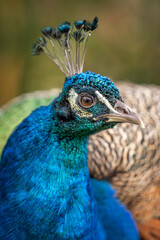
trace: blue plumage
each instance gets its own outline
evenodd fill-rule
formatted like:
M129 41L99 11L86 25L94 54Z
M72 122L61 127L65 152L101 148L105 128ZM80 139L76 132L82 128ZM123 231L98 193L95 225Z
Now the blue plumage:
M5 211L5 207L9 216L1 225L6 229L0 233L1 239L52 239L57 237L59 239L73 239L79 238L86 239L91 239L91 234L96 234L90 230L93 225L94 229L96 225L95 210L94 209L95 202L93 199L89 178L86 156L87 150L86 143L86 139L71 139L69 144L73 148L64 149L66 144L66 139L60 141L54 129L55 122L50 120L54 117L53 104L47 107L42 107L33 112L29 117L22 122L9 139L2 156L1 169L1 201L4 201L1 205L1 210ZM12 230L12 238L7 238L7 234ZM19 237L20 232L24 237Z
M107 182L99 181L98 181L94 179L91 180L94 194L97 203L98 213L98 218L101 224L102 224L102 228L101 230L104 234L105 238L103 239L114 240L138 240L139 238L138 231L135 223L131 215L131 214L122 204L116 197L116 192L112 188Z
M118 91L109 79L93 73L87 72L66 79L62 92L59 97L48 106L41 107L37 109L19 125L10 137L3 152L0 168L1 172L0 178L1 200L1 214L0 218L1 224L0 239L56 239L99 239L106 235L108 230L107 222L108 218L108 213L106 210L106 222L103 221L104 216L100 214L97 219L97 206L91 185L87 162L87 147L88 135L100 130L112 127L115 123L108 123L105 118L101 118L96 121L92 121L94 117L109 114L109 110L103 102L99 101L96 97L96 91L101 92L110 102L114 106L116 99L121 99ZM77 102L78 96L82 93L89 97L88 91L92 96L96 104L90 108L84 109ZM97 198L96 190L98 185L93 187ZM106 187L105 194L108 197L108 191ZM106 209L109 201L106 199ZM105 229L100 232L99 227ZM76 95L76 101L73 100Z
M139 118L123 103L118 90L109 78L103 77L99 74L92 73L88 71L85 73L80 72L71 76L72 73L82 68L84 59L77 55L75 65L66 51L67 46L69 48L68 36L70 27L70 23L66 22L57 27L56 33L60 32L65 35L60 44L63 45L68 69L63 65L63 69L69 75L66 79L61 93L50 105L41 107L37 109L18 126L9 138L7 143L3 151L0 166L0 239L7 240L31 240L36 239L40 240L61 239L69 240L76 239L88 240L93 239L99 240L110 239L125 240L131 239L135 240L139 239L136 228L131 216L115 197L112 189L107 183L91 180L89 175L87 163L87 151L88 136L102 130L114 127L119 122L129 122L139 124ZM48 51L46 45L49 40L54 47L52 40L56 36L51 36L54 31L50 27L42 31L45 37L39 39L34 48L36 54L44 50ZM94 30L97 26L98 19L96 17L92 23L86 21L78 22L76 27L82 38L84 37L86 33ZM83 60L78 65L77 59ZM53 56L54 61L57 62Z

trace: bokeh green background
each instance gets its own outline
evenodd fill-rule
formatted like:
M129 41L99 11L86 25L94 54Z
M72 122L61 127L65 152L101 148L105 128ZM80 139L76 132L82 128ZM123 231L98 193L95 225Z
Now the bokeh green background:
M46 26L50 26L54 27L65 20L71 21L85 19L92 20L97 15L99 19L99 28L94 32L89 40L85 62L84 70L90 70L110 77L115 80L124 80L139 83L149 83L160 84L160 0L87 0L77 1L73 0L6 0L1 2L0 7L0 101L0 105L4 104L10 99L22 93L62 86L64 80L64 76L60 71L57 66L44 56L31 56L31 49L32 45L41 34L40 30Z

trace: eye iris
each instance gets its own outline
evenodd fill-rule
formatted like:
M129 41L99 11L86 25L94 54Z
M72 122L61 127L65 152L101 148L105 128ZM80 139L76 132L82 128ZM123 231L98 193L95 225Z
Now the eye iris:
M88 107L92 105L93 103L93 102L92 98L85 96L84 95L81 99L81 104L86 107Z

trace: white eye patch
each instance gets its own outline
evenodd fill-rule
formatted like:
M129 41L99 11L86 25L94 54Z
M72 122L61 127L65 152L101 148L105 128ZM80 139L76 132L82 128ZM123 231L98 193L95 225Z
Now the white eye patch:
M98 99L100 100L98 101L100 101L108 107L106 108L109 108L112 113L114 113L121 114L119 112L115 110L109 102L99 91L95 91L96 94Z
M72 87L69 92L69 95L68 100L70 104L71 108L77 115L81 117L85 117L88 118L93 117L93 114L83 110L77 105L77 99L78 95Z

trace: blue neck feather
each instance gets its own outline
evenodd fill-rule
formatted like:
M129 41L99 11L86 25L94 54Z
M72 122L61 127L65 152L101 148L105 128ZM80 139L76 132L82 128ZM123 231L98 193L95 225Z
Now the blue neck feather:
M87 138L64 138L60 140L58 135L55 131L56 122L50 120L53 113L53 104L49 106L40 108L33 112L29 117L24 120L10 137L5 149L7 149L2 156L3 167L2 172L3 179L1 179L3 185L3 189L12 189L6 193L9 201L12 218L11 223L13 227L20 226L22 231L30 239L56 239L95 239L96 235L96 227L97 223L96 210L96 206L91 186L87 163ZM11 154L12 156L11 161L5 161ZM16 228L11 234L17 233ZM16 144L16 149L12 148Z

